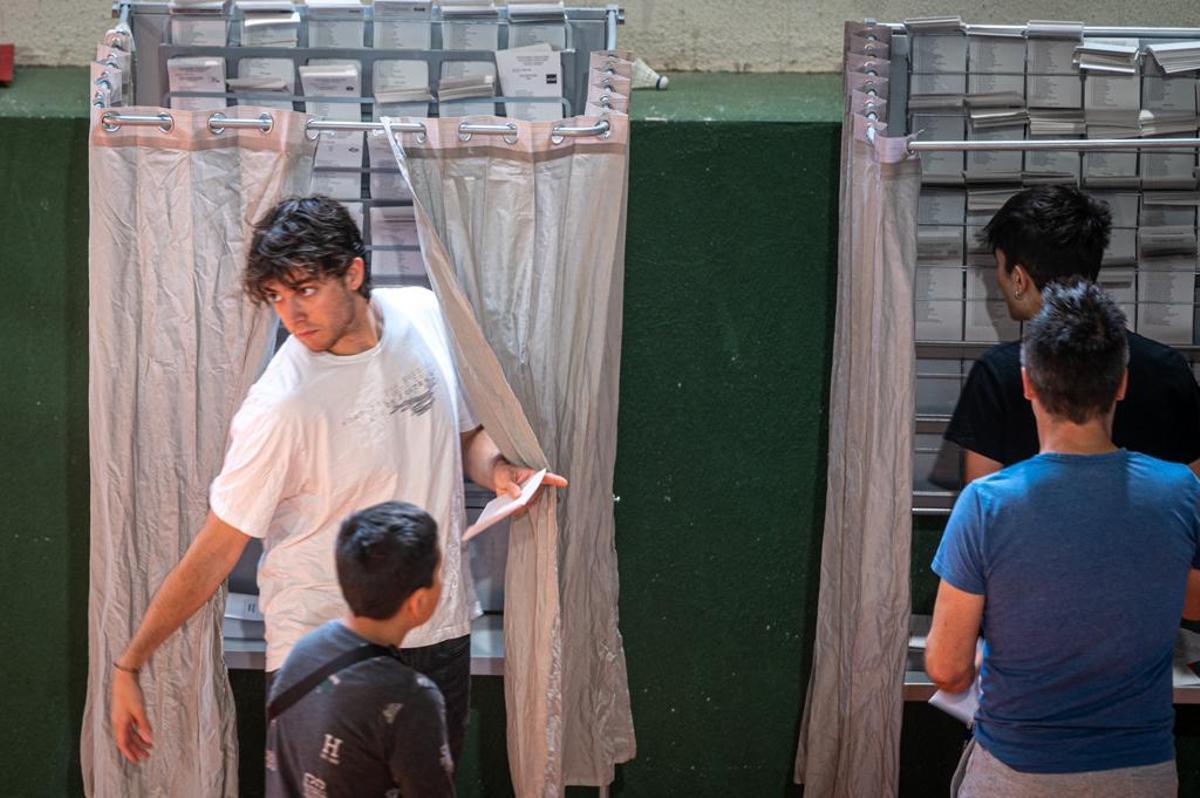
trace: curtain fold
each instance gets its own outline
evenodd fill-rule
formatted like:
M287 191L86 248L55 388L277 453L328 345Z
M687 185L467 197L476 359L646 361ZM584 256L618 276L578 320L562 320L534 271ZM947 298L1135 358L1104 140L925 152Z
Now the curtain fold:
M208 130L208 112L170 111L171 129L127 126L107 132L96 108L90 135L89 390L91 488L88 693L81 734L81 762L88 796L164 796L237 796L237 743L234 705L222 657L221 630L224 596L221 590L159 648L140 676L156 748L148 761L134 768L120 759L109 722L110 665L131 637L159 583L182 556L207 514L207 487L220 468L231 417L270 356L275 314L246 300L240 287L251 224L285 195L307 191L315 145L304 138L304 115L273 111L272 131L228 129L218 135ZM263 109L228 108L228 116L257 117ZM121 113L156 116L165 109L131 107Z
M905 138L886 138L881 91L865 95L863 75L886 87L886 28L847 24L847 57L837 301L831 383L828 479L815 645L795 768L795 780L805 785L806 796L897 795L902 697L910 608L909 584L915 372L913 300L920 162L907 153Z
M511 528L506 571L504 630L509 763L517 796L557 796L567 784L603 785L612 781L614 764L633 758L635 749L623 647L617 620L617 576L612 500L622 303L628 119L612 113L608 135L555 139L552 123L517 122L516 137L461 137L457 119L423 120L427 133L388 135L413 196L423 257L452 332L464 385L477 416L510 459L566 474L571 486L559 496L550 496ZM563 124L590 125L596 119L580 117Z

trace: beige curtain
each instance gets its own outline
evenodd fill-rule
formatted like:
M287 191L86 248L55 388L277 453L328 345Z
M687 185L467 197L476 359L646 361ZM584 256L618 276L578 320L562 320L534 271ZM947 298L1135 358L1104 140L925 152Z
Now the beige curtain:
M920 161L906 153L906 139L885 137L887 32L883 27L846 25L847 59L837 303L831 385L828 481L815 645L795 769L796 781L804 784L806 797L897 795L904 664L908 641L914 375L913 278L916 259L916 215L920 181Z
M547 466L568 476L570 488L514 524L510 533L506 576L504 625L508 755L517 796L558 796L566 784L609 784L614 764L633 758L635 749L623 648L617 621L617 566L613 538L612 478L615 453L623 275L628 119L613 112L607 135L556 140L552 123L515 122L515 136L460 137L459 119L423 120L427 133L391 135L398 162L412 191L425 264L454 336L459 369L475 412L508 457L535 467ZM597 118L586 116L562 124L592 125ZM510 120L477 120L501 125Z
M91 502L88 693L81 736L81 755L86 793L91 796L158 796L207 798L237 795L237 747L234 706L223 662L220 629L224 599L221 591L159 649L140 676L156 746L149 761L136 767L125 764L118 754L108 719L111 664L134 632L155 589L180 558L207 515L207 486L220 468L230 418L269 356L274 313L246 302L240 287L251 223L286 194L305 192L310 181L314 144L304 139L304 115L273 111L272 131L227 129L218 135L208 131L208 113L132 107L119 112L138 115L170 114L171 128L125 126L106 132L94 110L90 142L90 319L89 326ZM257 117L261 109L230 108L227 115Z

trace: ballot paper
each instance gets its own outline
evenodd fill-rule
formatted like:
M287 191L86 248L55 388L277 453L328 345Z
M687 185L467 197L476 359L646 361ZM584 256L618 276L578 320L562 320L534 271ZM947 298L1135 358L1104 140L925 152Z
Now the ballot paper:
M1175 151L1166 151L1156 150L1143 152L1140 159L1140 176L1143 189L1195 189L1198 185L1196 176L1197 154L1194 149ZM1190 134L1195 136L1195 130Z
M977 182L998 182L1015 183L1020 181L1023 169L1023 153L1019 151L1004 151L983 150L968 152L966 158L965 177L968 183ZM978 141L1015 140L1024 139L1024 125L1019 123L1011 126L993 126L982 129L971 129L968 134L968 139Z
M373 82L376 106L376 117L385 115L394 116L428 116L428 102L433 98L429 89L428 65L425 61L402 60L379 60L374 62L374 75ZM412 104L401 109L389 108L387 113L379 109L381 104L388 105L405 103Z
M499 25L493 12L473 20L468 16L459 21L446 20L442 25L443 49L452 50L496 51L499 43ZM485 78L494 82L496 78L495 65L489 61L459 61L449 60L443 62L438 86L463 80L469 83L456 85L478 85ZM495 113L495 103L452 103L439 111L442 116L491 115ZM438 99L440 104L444 99L457 99L452 96L444 97L439 86ZM443 3L443 15L449 15L455 12ZM460 8L458 13L467 13L464 9L477 7L465 5ZM480 96L476 93L468 96Z
M1169 75L1200 70L1200 42L1194 40L1190 41L1163 43L1147 43L1146 48L1147 52L1152 56L1164 73Z
M169 7L170 13L170 32L172 44L184 46L224 46L226 42L226 24L223 14L224 0L172 0Z
M1142 78L1142 109L1151 111L1178 112L1185 114L1197 114L1197 80L1193 77L1163 77L1151 75Z
M1142 194L1142 204L1139 220L1142 227L1163 227L1176 226L1195 227L1197 220L1197 205L1200 205L1200 195L1196 192L1173 192L1147 191Z
M373 277L411 282L415 278L425 278L426 273L419 246L419 241L413 206L378 206L370 208L369 215L370 224L371 270Z
M917 233L917 259L919 264L927 266L940 265L959 265L963 264L964 248L964 227L919 225Z
M295 94L295 65L291 59L246 58L238 61L238 77L228 81L228 88L238 96L238 104L274 108L291 111L294 107L293 102L289 97ZM273 94L286 95L286 98L274 99Z
M912 36L911 53L911 68L913 73L965 74L967 70L968 37L960 33L927 35L923 33L916 33Z
M1070 74L1078 72L1074 57L1076 48L1082 42L1084 25L1078 22L1030 21L1026 29L1027 55L1027 71L1032 74Z
M1029 133L1031 138L1037 137L1052 138L1067 138L1085 135L1087 129L1083 111L1076 109L1053 110L1047 109L1035 110L1031 109L1029 113Z
M316 48L361 48L364 42L365 20L365 9L360 0L307 0L309 46Z
M966 216L966 223L976 225L986 225L991 219L1017 191L1017 188L1007 187L998 189L986 189L972 188L967 191Z
M961 341L963 332L963 270L961 266L956 268L918 265L914 275L914 314L916 339L926 341Z
M912 73L910 87L909 111L961 108L967 89L967 75L963 73Z
M920 192L918 204L918 224L923 225L933 225L960 226L965 223L966 207L966 193L960 189L927 188Z
M916 377L915 408L917 415L950 415L954 410L961 390L962 376L962 365L960 360L928 359L917 358L916 363ZM918 333L917 340L924 340Z
M1138 231L1137 249L1139 262L1145 266L1147 259L1165 258L1179 256L1189 256L1189 268L1193 267L1197 250L1196 227L1189 225L1173 225L1168 226L1141 227Z
M1139 271L1137 282L1137 310L1136 331L1161 342L1171 344L1190 344L1193 338L1195 275L1191 272L1169 272Z
M190 110L201 110L224 109L227 104L225 96L225 59L217 57L173 57L168 60L167 66L169 90L172 94L170 101L170 108ZM213 97L185 97L173 96L177 92L205 92L217 94Z
M496 51L496 66L500 81L501 93L506 97L534 97L562 99L562 56L548 44L536 44L531 46ZM508 102L506 106L507 117L531 121L552 121L563 118L563 108L559 102L532 103Z
M1029 108L1064 109L1079 109L1082 104L1082 83L1079 75L1035 75L1031 74L1026 77L1026 102Z
M509 47L517 48L534 44L545 43L557 50L567 49L567 30L565 9L562 2L543 2L539 0L508 0L509 32Z
M1029 151L1025 153L1022 181L1027 184L1052 183L1071 183L1076 184L1080 181L1082 160L1080 153L1076 151L1054 150L1056 151ZM1070 134L1052 134L1043 136L1029 135L1030 140L1060 139L1077 137ZM1031 131L1034 124L1031 118Z
M1085 152L1083 159L1083 182L1087 188L1123 187L1135 188L1139 186L1138 155L1137 151L1123 151L1121 152Z
M370 131L367 136L367 144L370 169L370 193L373 198L383 198L399 200L411 200L412 196L398 168L393 150L388 142L384 131Z
M956 141L965 139L965 119L960 115L912 115L909 130L920 141ZM928 184L962 184L963 180L964 156L963 152L928 152L922 154L921 160L922 174L922 182Z
M967 225L964 231L966 248L966 262L968 266L975 266L993 270L995 266L994 252L989 243L985 230L986 222L981 220L975 223Z
M453 78L447 77L448 68L453 65L443 63L443 76L438 85L437 95L440 116L449 117L491 115L495 114L495 102L461 102L465 99L482 97L489 98L495 95L495 80L494 73L477 70L463 77ZM492 64L466 64L493 71Z
M969 70L973 77L991 75L1011 77L1022 77L1025 72L1026 42L1022 36L969 35L968 43Z
M300 17L293 3L288 0L237 0L236 5L243 14L241 30L241 47L282 47L293 48L297 46Z
M994 268L968 267L966 271L964 327L964 341L993 343L1005 340L1016 340L1020 333L1019 324L1010 318L1003 296L996 281Z
M1088 135L1095 138L1121 136L1123 132L1118 128L1124 128L1130 131L1128 135L1138 135L1141 101L1140 95L1141 81L1137 75L1088 74L1085 79L1084 100L1085 118L1088 124Z
M429 50L432 45L432 0L375 0L373 7L374 11L373 24L373 45L375 49L400 49Z
M547 475L547 469L542 469L527 479L521 486L521 494L517 497L501 494L487 504L476 521L463 532L462 539L464 543L500 521L511 516L527 506L533 499Z
M967 690L959 693L951 693L941 690L936 691L929 700L930 704L966 724L968 728L973 727L978 710L981 693L981 675L977 674L975 679Z
M353 200L361 197L364 131L344 131L324 130L319 132L318 144L314 160L314 170L311 182L312 192L343 200Z
M357 63L300 66L298 70L306 99L306 113L330 120L343 121L361 121L361 104L352 101L360 97L360 71ZM347 102L337 102L340 98Z
M1075 51L1074 59L1077 66L1082 70L1093 72L1103 72L1130 75L1138 75L1140 71L1140 44L1137 38L1092 38L1085 38Z
M968 77L968 93L963 103L972 110L980 108L1003 108L1018 107L1023 109L1025 102L1025 77L1021 74L983 74L971 73Z

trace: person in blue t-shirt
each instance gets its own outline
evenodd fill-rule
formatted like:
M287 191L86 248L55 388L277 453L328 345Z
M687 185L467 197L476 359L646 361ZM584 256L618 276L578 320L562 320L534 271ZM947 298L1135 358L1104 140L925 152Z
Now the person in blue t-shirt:
M1117 448L1110 439L1114 409L1126 390L1128 354L1124 315L1098 286L1081 281L1047 285L1040 312L1026 325L1021 354L1024 391L1037 419L1040 454L970 483L958 498L932 567L941 578L926 653L926 671L938 687L955 693L970 688L979 673L981 693L973 743L966 755L960 797L1065 795L1077 786L1095 796L1175 796L1177 787L1174 754L1171 661L1178 620L1200 618L1200 483L1188 467ZM976 652L978 635L984 639L979 660Z

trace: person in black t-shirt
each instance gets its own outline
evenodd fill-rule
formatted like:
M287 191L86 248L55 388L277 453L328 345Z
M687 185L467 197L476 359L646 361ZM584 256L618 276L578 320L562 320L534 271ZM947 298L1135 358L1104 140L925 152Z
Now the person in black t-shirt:
M1055 185L1028 188L1011 197L985 227L982 236L996 258L996 277L1011 317L1018 321L1030 320L1042 307L1042 290L1048 282L1078 276L1095 282L1110 238L1111 215L1106 205L1069 186ZM1128 389L1124 400L1117 404L1112 438L1118 446L1165 460L1188 464L1200 476L1200 389L1186 360L1176 350L1127 330L1129 346ZM1039 450L1036 422L1029 402L1023 394L1019 341L993 346L973 365L944 437L964 449L964 484L1037 454Z
M289 654L273 682L268 708L268 737L266 755L266 791L268 798L336 798L343 795L377 798L453 798L455 792L442 695L431 680L400 662L399 648L407 632L430 619L441 593L437 524L425 511L405 502L386 502L356 513L344 521L337 537L335 557L338 582L350 611L343 619L331 621L304 635Z

